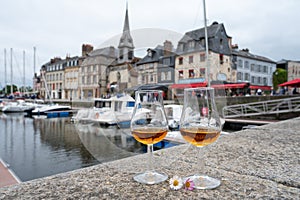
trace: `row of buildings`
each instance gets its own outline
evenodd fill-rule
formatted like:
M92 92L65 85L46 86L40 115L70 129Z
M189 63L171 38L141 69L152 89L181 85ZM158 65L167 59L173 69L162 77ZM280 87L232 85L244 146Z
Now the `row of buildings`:
M208 43L208 57L206 53L205 30L202 28L184 33L184 35L179 41L175 48L171 41L166 40L163 44L156 47L147 49L144 57L139 58L134 55L134 41L130 33L128 14L127 8L126 11L123 32L117 48L111 46L98 49L94 49L90 44L82 44L82 56L67 57L63 59L59 58L54 58L40 67L40 74L35 74L34 79L34 90L39 92L39 94L42 98L63 99L87 99L97 97L105 96L115 92L126 91L134 91L141 87L156 88L161 88L166 91L170 98L182 94L184 88L189 87L205 86L212 84L220 85L225 83L228 87L224 86L223 89L239 89L243 90L246 85L254 90L259 88L263 90L270 90L273 84L272 79L273 72L276 70L276 62L265 57L252 54L248 49L244 49L240 50L237 45L232 45L232 37L227 35L224 25L216 22L207 27Z

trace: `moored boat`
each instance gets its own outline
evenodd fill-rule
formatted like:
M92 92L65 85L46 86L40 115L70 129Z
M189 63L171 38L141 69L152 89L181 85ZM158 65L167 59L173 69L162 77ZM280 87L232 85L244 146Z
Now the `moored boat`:
M35 109L36 105L32 103L28 103L23 100L18 100L15 102L11 102L7 103L3 106L2 111L6 113L21 112L27 112L32 110Z
M47 115L47 113L52 112L66 111L70 111L71 110L71 106L61 105L55 104L51 104L49 105L45 105L38 107L33 110L32 110L31 114L34 115Z
M168 120L169 129L172 130L178 130L179 128L179 123L183 107L182 105L172 104L168 104L170 105L165 105L164 107Z
M73 121L78 122L84 123L85 122L90 122L108 125L115 125L121 123L129 122L131 119L132 112L134 107L135 101L131 96L127 95L118 95L120 96L115 96L108 98L95 98L94 101L94 108L92 109L83 109L79 110L75 116L73 117Z

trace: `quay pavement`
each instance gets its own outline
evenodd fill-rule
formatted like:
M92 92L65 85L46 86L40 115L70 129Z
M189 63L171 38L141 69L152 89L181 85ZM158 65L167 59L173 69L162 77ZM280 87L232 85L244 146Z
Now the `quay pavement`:
M25 182L11 186L0 188L0 199L173 199L288 199L300 199L300 117L294 119L278 122L221 136L216 143L202 149L205 162L204 172L211 176L221 179L221 186L213 190L197 190L189 191L182 188L176 191L171 190L168 181L154 185L145 185L135 182L132 177L137 173L146 169L147 154L144 154L70 172ZM170 148L156 151L154 157L157 170L166 173L169 177L190 175L197 171L197 154L195 148L187 143Z

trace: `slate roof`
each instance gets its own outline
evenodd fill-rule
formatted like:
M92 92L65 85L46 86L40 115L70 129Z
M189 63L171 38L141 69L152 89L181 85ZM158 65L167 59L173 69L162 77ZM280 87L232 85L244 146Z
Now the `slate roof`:
M198 29L192 31L186 32L182 39L178 42L181 43L181 42L185 43L191 40L200 40L201 38L205 38L205 27ZM216 22L215 22L208 26L207 25L207 30L208 38L211 38L215 36L222 27L225 31L224 25L222 23L220 24ZM226 33L227 37L229 37L231 36L228 36Z
M240 56L242 57L249 58L253 59L267 62L272 63L274 63L275 65L276 62L266 57L261 56L250 53L247 49L246 51L244 50L239 50L233 49L232 51L232 55Z
M227 35L224 25L221 23L215 22L208 26L207 25L208 46L209 50L213 51L214 52L222 54L229 55L231 54L231 52L228 41L231 37ZM186 32L184 36L179 40L176 52L178 53L176 54L182 54L194 52L203 51L205 50L206 43L205 42L205 27L198 29L192 31ZM189 44L190 40L195 42L193 47L190 47ZM220 45L220 41L221 41L223 40L222 45Z
M162 51L164 51L162 46L160 45L159 44L156 48L152 49L151 48L147 49L147 55L140 60L137 64L137 65L141 65L147 63L158 62L160 57L162 57L164 52ZM152 56L148 56L148 51L152 51Z
M105 47L100 49L96 49L92 51L89 54L88 52L88 56L97 56L101 55L111 57L117 57L117 53L116 49L112 46L108 47ZM112 55L111 51L114 50L114 52Z

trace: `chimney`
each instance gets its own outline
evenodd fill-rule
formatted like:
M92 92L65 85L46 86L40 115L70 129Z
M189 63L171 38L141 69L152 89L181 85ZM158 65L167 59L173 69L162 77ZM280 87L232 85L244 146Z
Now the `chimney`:
M234 44L230 46L232 47L230 48L234 49L238 49L238 44Z
M167 40L164 42L164 56L168 56L172 54L173 48L172 42Z
M89 54L92 50L93 52L93 46L89 44L83 44L82 47L82 56L84 57L88 55L88 52Z
M246 49L242 49L243 52L245 52L249 53L250 50L247 48Z

